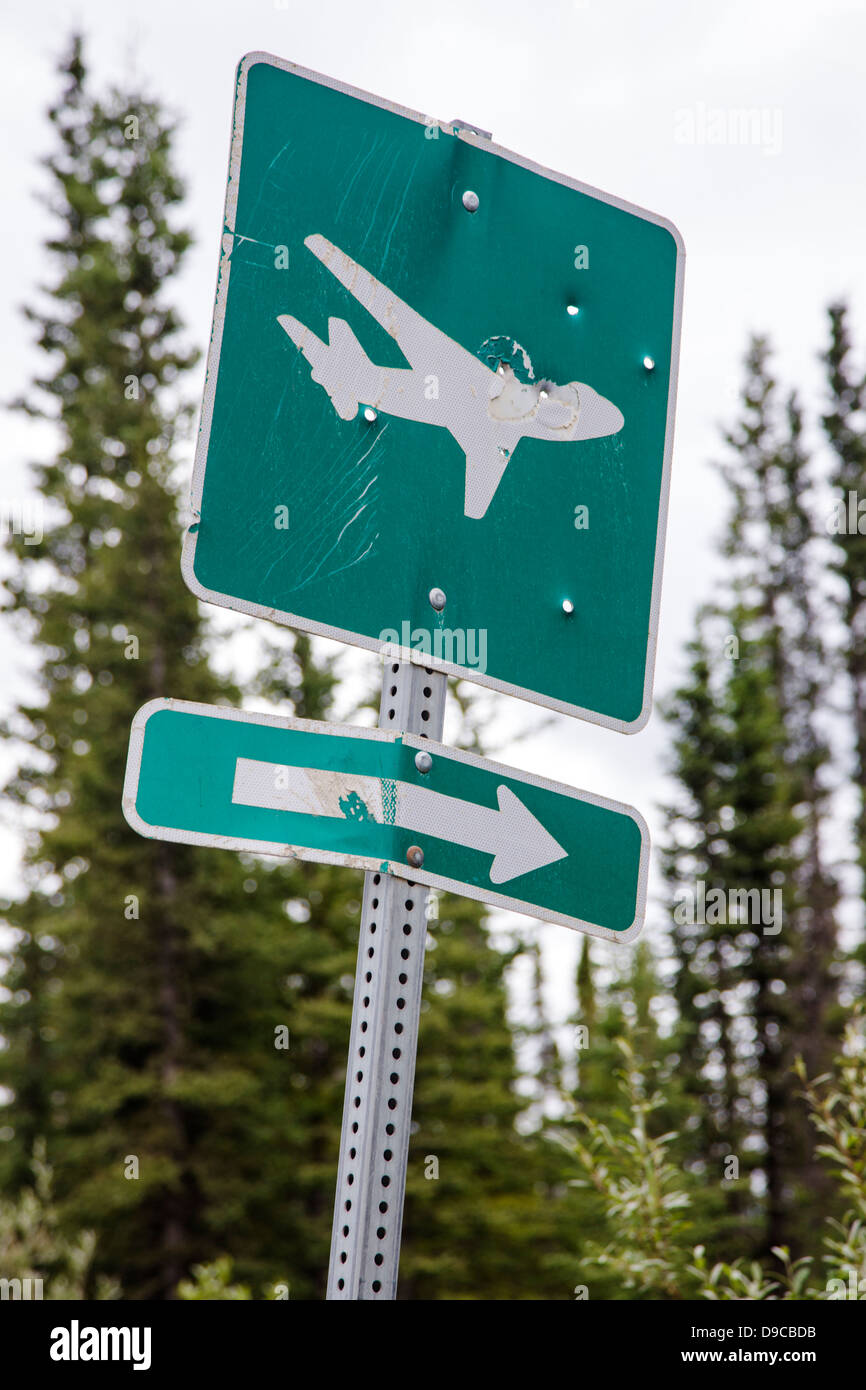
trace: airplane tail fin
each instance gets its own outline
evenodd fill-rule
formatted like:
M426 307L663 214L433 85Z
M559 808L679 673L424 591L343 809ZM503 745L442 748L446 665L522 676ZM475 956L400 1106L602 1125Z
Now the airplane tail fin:
M280 315L278 322L312 366L312 380L325 389L338 415L345 420L355 419L361 399L369 399L370 372L378 374L346 320L332 317L328 321L329 340L326 344L297 319L290 315Z
M328 321L329 339L329 350L347 362L369 361L364 350L347 321L340 318L330 317Z

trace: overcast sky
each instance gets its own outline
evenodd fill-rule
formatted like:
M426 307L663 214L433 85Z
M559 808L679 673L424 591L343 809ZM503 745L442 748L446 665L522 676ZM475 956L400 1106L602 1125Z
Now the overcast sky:
M725 500L707 461L718 456L718 424L735 405L748 333L767 329L777 347L779 373L802 387L814 409L819 399L825 304L837 296L850 300L862 340L866 335L866 277L862 148L866 62L865 0L731 0L712 6L687 0L441 0L336 0L314 5L295 0L147 0L147 4L5 0L0 27L5 64L0 96L5 214L0 225L0 359L3 399L19 394L38 363L15 307L49 271L41 245L49 223L33 196L43 186L36 160L51 147L44 112L56 95L55 61L73 24L82 26L97 81L139 76L183 118L176 157L190 187L186 219L197 239L176 292L193 341L205 346L209 334L225 183L235 64L245 52L261 49L445 120L458 117L492 131L497 143L672 219L684 236L687 253L684 323L656 695L675 681L696 602L710 593L719 567L712 554ZM641 734L625 736L557 715L542 733L509 747L509 733L534 721L533 707L497 695L503 740L497 758L638 806L657 832L666 734L658 715ZM22 497L27 487L25 460L52 446L49 432L8 416L4 422L2 498ZM26 657L3 634L0 701L19 690ZM556 974L570 967L576 944L570 932L548 925L542 929ZM752 141L705 142L720 121L735 135L743 108L759 112ZM7 832L1 839L0 887L14 883L13 840Z

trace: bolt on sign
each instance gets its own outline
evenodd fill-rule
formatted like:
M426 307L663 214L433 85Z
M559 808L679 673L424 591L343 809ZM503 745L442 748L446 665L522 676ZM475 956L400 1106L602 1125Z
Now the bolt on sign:
M206 600L375 651L422 653L425 665L624 732L639 730L649 717L670 467L684 263L682 240L670 222L503 149L472 128L439 122L267 55L251 54L239 67L218 289L193 487L194 522L185 539L182 570L190 589Z
M635 809L444 746L421 736L262 715L173 700L153 700L139 711L133 724L123 806L127 819L142 835L166 840L301 858L383 872L619 941L629 941L639 932L644 913L649 842L644 821Z

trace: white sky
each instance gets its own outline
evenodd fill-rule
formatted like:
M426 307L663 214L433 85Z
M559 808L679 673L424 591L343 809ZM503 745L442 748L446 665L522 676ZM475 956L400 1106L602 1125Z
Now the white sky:
M851 301L861 340L866 337L866 278L862 141L866 68L866 5L860 0L733 0L713 6L684 0L441 0L329 0L321 5L292 0L147 0L147 4L6 0L0 26L5 63L0 99L2 185L8 196L0 230L0 376L3 400L18 395L39 363L15 307L50 273L41 245L49 223L33 195L43 186L36 160L51 147L43 111L57 94L54 63L72 25L81 24L88 36L88 58L97 81L139 73L183 119L176 157L190 188L185 217L197 240L175 292L194 342L207 345L224 195L235 65L244 52L262 49L442 119L459 117L492 131L497 143L671 218L683 232L687 250L684 330L656 692L663 695L676 678L695 603L711 593L719 562L712 556L725 498L706 461L719 455L717 424L735 405L747 333L767 329L778 347L778 370L817 403L826 303L841 294ZM637 805L657 835L667 733L658 715L639 735L625 736L555 715L543 731L515 745L511 734L538 718L532 707L499 695L496 758ZM51 448L51 432L9 415L4 420L2 499L7 503L27 491L25 460ZM716 110L759 109L766 134L756 144L688 144L675 137L689 118L700 131ZM542 927L555 996L574 959L577 939L561 927ZM20 689L27 658L2 633L0 703ZM14 884L14 837L0 831L0 888Z

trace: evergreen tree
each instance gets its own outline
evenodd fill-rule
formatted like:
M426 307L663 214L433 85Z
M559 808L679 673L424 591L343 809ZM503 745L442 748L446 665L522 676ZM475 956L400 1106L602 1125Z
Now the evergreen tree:
M823 1070L831 1060L839 1023L835 1015L838 882L828 865L823 841L828 811L830 750L826 729L832 656L827 637L830 614L818 545L820 530L816 524L815 467L804 445L802 410L795 392L781 400L769 366L769 346L764 338L755 338L747 356L743 416L736 430L727 437L735 460L723 468L736 500L724 551L730 562L742 565L742 582L755 596L759 629L751 641L759 640L765 650L786 732L785 763L798 797L803 828L798 847L797 884L800 904L789 924L796 941L799 973L791 976L799 1034L790 1041L813 1075ZM813 1163L811 1178L822 1181L823 1169Z
M579 1045L576 1062L576 1084L573 1094L574 1106L602 1122L608 1117L616 1096L613 1072L617 1057L616 1042L626 1028L623 994L617 990L601 990L597 982L597 965L593 959L591 938L585 937L582 941L575 978L575 1010L573 1021L577 1034Z
M759 1159L748 1140L754 1125L752 1107L743 1100L743 1044L737 1040L733 990L746 969L740 925L696 920L699 884L727 893L730 883L722 825L731 826L732 811L728 786L732 758L729 733L722 709L723 696L709 652L723 634L710 632L710 614L699 614L696 633L688 648L690 663L686 682L673 694L665 712L675 729L673 764L680 794L667 813L667 836L662 859L674 906L673 948L676 967L673 992L677 1015L676 1040L680 1055L679 1077L690 1114L681 1144L685 1166L705 1182L707 1193L715 1190L729 1154L739 1155L745 1180ZM746 1182L724 1185L725 1220L719 1222L720 1230L731 1229L738 1250L752 1237L744 1216L751 1208Z
M825 616L811 500L812 466L804 447L801 411L794 395L782 403L769 369L767 344L756 338L749 349L740 421L726 437L730 454L722 469L734 501L725 546L729 575L727 595L700 619L688 680L672 700L669 715L676 728L674 770L682 795L669 817L667 872L671 887L695 893L698 880L725 894L725 909L697 922L675 913L676 991L689 1088L697 1104L708 1101L696 1131L695 1162L714 1168L730 1153L746 1171L758 1165L765 1185L760 1250L802 1243L807 1195L825 1180L815 1161L813 1139L791 1070L795 1054L807 1055L812 1069L825 1065L831 1053L836 1003L836 879L825 861L829 750L824 730L829 656L822 634ZM728 1215L750 1221L754 1203L741 1186L727 1187ZM782 921L756 918L757 893L780 897ZM749 918L726 908L752 894Z
M828 399L823 425L834 458L829 481L834 491L834 509L826 526L837 548L833 567L843 584L837 612L844 625L843 661L849 682L854 753L854 783L859 798L854 834L861 867L866 872L866 520L860 510L866 479L866 375L855 366L847 307L838 302L829 308L830 341L823 358L826 368ZM853 493L853 514L848 503Z
M279 1149L285 1127L285 1064L272 1043L288 1007L285 883L267 875L268 901L250 891L250 869L238 859L140 839L123 822L120 803L130 722L138 706L164 693L196 700L236 699L236 692L209 670L197 604L179 580L174 453L186 416L174 386L196 356L176 346L180 324L164 293L190 242L172 216L184 191L171 166L172 129L145 95L111 92L103 102L89 95L80 40L62 65L66 89L50 115L60 149L47 162L58 231L48 244L55 270L44 309L29 311L49 366L27 408L54 421L61 439L58 457L34 470L47 513L43 541L24 548L6 593L16 621L40 652L39 697L16 711L7 732L25 745L21 764L6 793L30 831L25 867L28 895L8 912L19 939L6 978L13 992L0 1021L7 1043L1 1072L14 1097L8 1111L14 1134L3 1163L9 1178L20 1182L37 1132L46 1134L67 1221L100 1232L99 1266L121 1279L130 1296L168 1297L190 1264L239 1223L255 1247L267 1231L283 1175L272 1161L260 1169L249 1148L254 1134L265 1152Z
M121 817L121 796L130 724L139 706L156 696L240 704L239 691L209 667L207 631L179 573L178 448L186 417L179 389L195 355L177 346L180 325L166 294L190 241L174 222L183 191L171 162L172 127L142 92L92 96L78 39L62 65L64 91L51 116L59 151L47 162L58 229L48 246L55 269L44 308L29 311L48 365L25 409L55 421L60 443L57 458L34 469L47 517L41 544L17 547L17 570L7 586L7 608L40 655L39 696L16 709L5 732L21 746L20 768L5 791L28 833L25 895L6 912L16 939L3 977L9 995L0 1008L0 1080L11 1091L0 1170L10 1190L25 1188L37 1136L46 1136L63 1220L71 1232L92 1227L99 1239L89 1290L103 1272L120 1281L125 1298L171 1298L194 1265L233 1270L241 1289L289 1282L293 1299L322 1295L327 1269L362 883L354 872L144 840ZM514 1132L520 1111L504 977L511 959L490 946L477 903L449 900L429 954L406 1223L405 1297L517 1297L544 1287L535 1216L538 1142ZM256 693L306 719L328 717L336 673L302 638L275 640ZM424 1177L427 1153L440 1158L439 1182Z
M666 994L657 976L655 959L647 938L643 936L633 948L614 947L604 986L598 984L590 937L583 940L575 978L577 1061L576 1083L565 1095L564 1118L548 1131L557 1142L559 1180L568 1184L558 1217L561 1231L557 1267L568 1266L568 1280L578 1291L584 1286L590 1299L627 1299L635 1297L635 1284L623 1280L615 1261L591 1261L591 1254L604 1246L615 1248L621 1238L621 1222L606 1207L604 1185L593 1178L576 1178L568 1156L586 1133L607 1134L622 1121L622 1101L619 1082L625 1040L629 1040L641 1059L641 1066L653 1076L662 1095L648 1123L651 1136L680 1128L686 1113L676 1076L679 1060L672 1039L661 1036L654 1005ZM608 1175L615 1181L627 1175L624 1169Z

